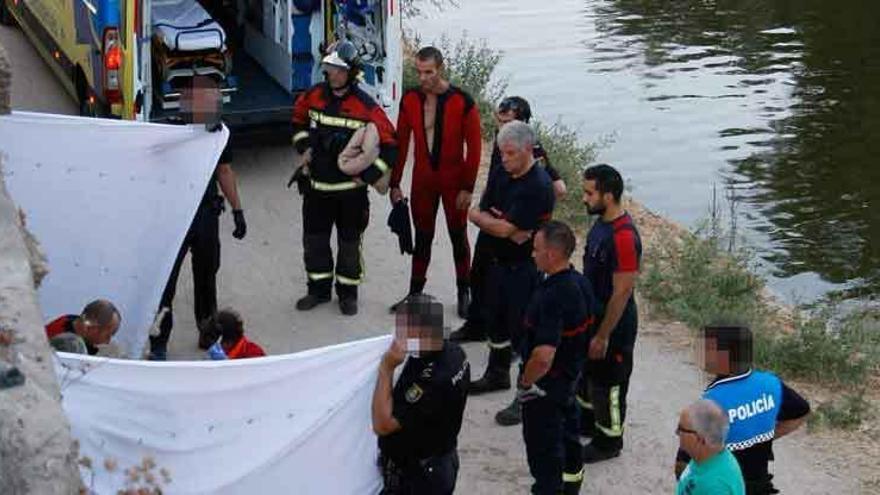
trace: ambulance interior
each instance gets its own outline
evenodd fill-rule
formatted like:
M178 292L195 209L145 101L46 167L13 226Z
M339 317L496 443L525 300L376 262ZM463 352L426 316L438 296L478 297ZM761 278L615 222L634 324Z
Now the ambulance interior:
M162 120L178 112L180 91L194 75L208 75L219 81L224 100L224 116L247 120L248 116L289 110L296 94L322 79L320 64L322 49L335 39L347 39L357 46L364 61L364 83L374 88L373 95L385 100L394 98L388 92L390 85L385 76L392 70L390 52L399 51L399 39L394 39L390 48L387 39L388 30L389 0L151 0L152 47L151 52L152 91L151 120Z

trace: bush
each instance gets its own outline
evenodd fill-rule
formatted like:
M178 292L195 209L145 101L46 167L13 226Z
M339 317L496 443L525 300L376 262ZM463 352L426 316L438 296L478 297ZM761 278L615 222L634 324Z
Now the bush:
M858 424L866 415L869 407L861 392L864 382L880 370L880 321L874 311L853 311L845 314L840 306L831 302L808 309L802 308L794 310L793 322L783 329L781 313L763 297L764 281L750 270L749 256L741 251L730 252L719 247L726 238L714 222L709 222L710 228L686 236L679 245L668 244L646 257L646 269L640 283L642 292L662 314L681 320L692 328L699 328L714 321L735 321L749 326L753 333L754 362L756 367L773 371L786 378L798 378L837 387L843 398L822 407L823 423L836 427L850 427L852 423Z
M567 185L568 193L555 207L554 218L565 222L572 226L577 226L583 223L586 211L581 198L581 172L596 159L596 147L592 144L582 144L576 131L559 122L549 127L537 121L535 125L539 139L546 151L552 165L556 168Z
M809 417L808 424L810 428L818 428L827 427L845 429L856 429L863 421L872 417L871 404L865 398L863 389L854 392L846 395L840 399L820 404Z

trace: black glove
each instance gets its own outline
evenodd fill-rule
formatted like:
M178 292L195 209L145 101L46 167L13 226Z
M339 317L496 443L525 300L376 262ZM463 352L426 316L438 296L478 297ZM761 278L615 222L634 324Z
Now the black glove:
M247 226L244 215L243 210L239 209L233 211L233 216L235 228L232 234L234 238L238 239L242 239L246 236L247 230Z
M311 183L309 175L304 165L302 165L296 169L288 182L287 187L290 188L294 182L297 184L297 188L300 195L304 195L308 193L311 187Z

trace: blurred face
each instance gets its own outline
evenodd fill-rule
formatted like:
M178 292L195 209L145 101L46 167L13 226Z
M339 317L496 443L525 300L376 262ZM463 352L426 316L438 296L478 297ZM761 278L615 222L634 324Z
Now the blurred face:
M426 93L439 93L442 88L443 79L442 76L442 66L438 66L433 59L423 60L416 58L415 65L421 90Z
M583 180L583 202L587 209L589 214L597 215L601 215L606 211L608 198L611 194L610 193L602 194L597 188L596 180Z
M193 86L184 90L181 95L180 108L181 113L188 117L192 123L203 123L212 122L216 119L221 103L221 95L219 89L210 83L202 81L197 78L193 81Z
M731 375L730 356L729 350L718 350L717 339L713 338L705 338L703 344L702 366L705 371L713 375Z
M112 321L106 325L102 326L85 320L83 324L82 337L93 345L101 345L108 344L119 328L120 322L118 315L114 315Z
M689 416L686 411L682 411L680 415L678 424L676 428L676 434L679 439L679 447L693 457L696 455L703 442L693 429Z
M411 320L408 315L396 315L396 325L395 338L406 343L407 352L411 355L418 357L426 352L434 352L442 350L443 346L443 333L442 329L435 329L431 326L421 325Z
M327 80L331 88L335 90L344 89L348 82L348 70L340 67L324 64L323 70L327 77Z
M507 172L516 177L522 174L529 166L533 160L533 152L532 147L528 146L524 147L520 147L511 142L500 142L499 147L503 166Z

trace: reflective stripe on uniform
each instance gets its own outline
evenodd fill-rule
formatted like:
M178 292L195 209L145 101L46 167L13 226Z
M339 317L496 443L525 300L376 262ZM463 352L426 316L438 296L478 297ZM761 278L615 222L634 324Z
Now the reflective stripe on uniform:
M490 341L489 340L488 345L490 349L503 349L507 348L511 346L511 342L510 341L506 341L498 343L494 343Z
M578 403L582 408L591 410L593 409L593 405L589 402L581 397L580 395L576 395L576 400Z
M307 272L307 277L308 275L309 280L316 281L324 280L333 278L333 272Z
M336 279L338 283L345 285L359 285L363 278L351 278L336 274Z
M331 116L316 110L310 110L309 115L312 120L322 125L351 129L358 129L366 126L367 122L341 117Z
M293 136L292 141L295 145L298 141L300 141L309 137L309 135L308 131L300 131Z
M336 183L328 183L311 180L311 187L316 190L326 192L334 192L352 190L356 189L360 187L365 187L365 184L352 181L347 181Z
M604 433L607 437L622 437L623 433L623 427L621 422L620 399L620 386L614 386L610 388L609 399L609 405L610 427L605 427L596 421L595 426Z
M377 158L373 163L383 174L387 173L390 169L390 168L386 162L380 158Z
M575 473L569 473L563 472L562 478L564 483L575 483L582 482L584 478L584 468L582 467L579 472Z

